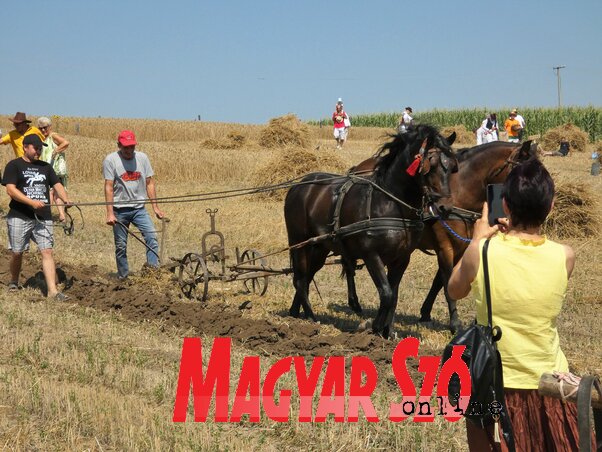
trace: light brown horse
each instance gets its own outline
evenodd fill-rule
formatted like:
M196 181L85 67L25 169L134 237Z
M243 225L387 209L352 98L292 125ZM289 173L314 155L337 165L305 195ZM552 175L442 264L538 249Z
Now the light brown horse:
M456 301L448 296L446 288L453 267L463 254L470 240L473 223L478 216L486 199L486 189L488 184L500 183L504 181L514 165L537 155L537 146L529 141L521 144L498 141L460 150L456 154L458 161L458 172L451 177L450 182L453 204L458 209L454 209L447 220L434 219L427 221L419 244L417 248L425 252L433 250L438 259L439 269L434 279L430 290L421 308L421 322L431 321L431 312L434 301L440 290L444 287L450 316L450 328L454 333L461 325L457 312ZM350 174L369 174L382 156L381 152L350 169ZM349 291L348 298L349 305L357 312L359 301L356 293ZM354 277L355 261L344 265L344 271L348 279ZM348 288L354 287L348 280Z

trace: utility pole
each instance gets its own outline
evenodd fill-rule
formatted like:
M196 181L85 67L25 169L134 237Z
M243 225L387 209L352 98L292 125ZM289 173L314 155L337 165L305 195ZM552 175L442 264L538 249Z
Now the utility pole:
M561 108L561 84L560 69L567 67L565 66L556 66L558 67L553 67L553 70L556 71L557 79L557 83L558 103L558 108Z

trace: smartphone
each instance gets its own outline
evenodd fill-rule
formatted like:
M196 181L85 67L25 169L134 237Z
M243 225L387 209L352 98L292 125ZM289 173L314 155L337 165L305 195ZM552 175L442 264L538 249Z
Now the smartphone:
M505 217L502 205L502 192L503 184L489 184L487 187L488 218L489 225L492 226L498 223L497 219Z

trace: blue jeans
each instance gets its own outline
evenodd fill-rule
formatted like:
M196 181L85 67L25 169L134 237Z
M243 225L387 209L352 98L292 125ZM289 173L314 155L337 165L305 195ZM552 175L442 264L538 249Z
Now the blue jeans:
M145 208L127 208L115 208L114 212L116 219L129 228L130 223L137 227L142 234L146 244L148 246L146 254L148 266L159 267L159 260L158 258L159 248L154 225L149 214ZM115 246L115 252L117 268L119 277L124 278L128 276L129 272L127 257L127 250L128 234L122 225L116 223L113 227Z

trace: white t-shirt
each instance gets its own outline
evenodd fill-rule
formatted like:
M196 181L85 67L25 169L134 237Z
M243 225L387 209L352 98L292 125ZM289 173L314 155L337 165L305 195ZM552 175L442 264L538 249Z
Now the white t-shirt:
M402 116L403 120L403 122L399 127L400 132L406 132L413 122L413 118L411 117L407 111L404 111Z
M524 128L526 124L524 119L521 115L517 114L516 116L516 120L519 121L520 124L522 128Z

